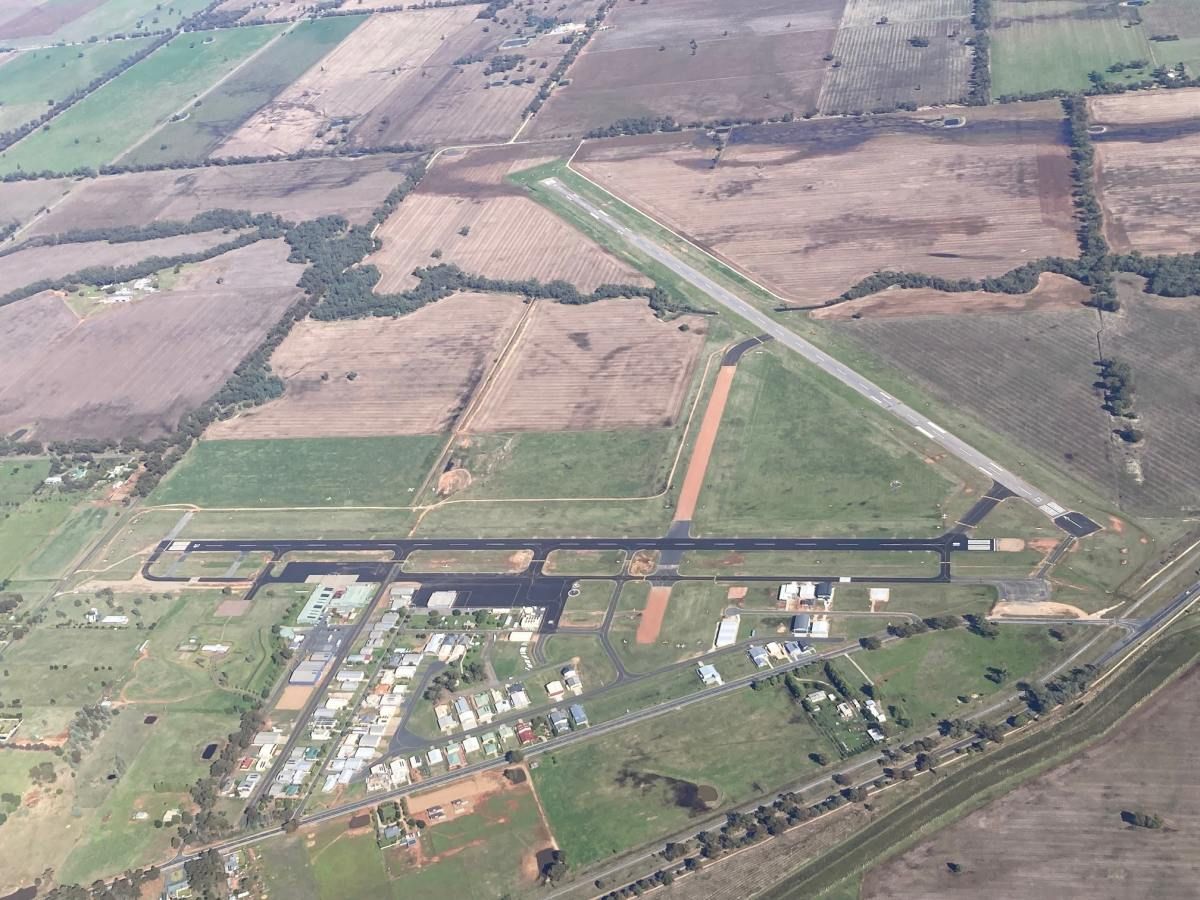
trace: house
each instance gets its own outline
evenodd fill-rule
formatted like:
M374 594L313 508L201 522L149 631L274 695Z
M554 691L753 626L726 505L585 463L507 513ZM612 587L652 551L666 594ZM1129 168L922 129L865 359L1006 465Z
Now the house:
M886 723L887 719L885 714L881 710L875 700L869 698L865 703L867 711L874 720L881 724Z
M584 727L589 724L586 713L581 705L577 704L573 704L569 707L569 711L572 722L575 727Z
M105 615L100 620L100 625L117 626L123 626L128 624L129 620L128 616L122 615Z
M757 668L764 668L770 666L769 655L762 646L752 645L747 648L747 653L751 660Z
M800 637L809 635L812 630L812 616L808 614L798 614L792 617L791 626L791 633L793 637Z
M451 768L460 767L465 764L465 758L462 747L456 744L447 745L446 756L447 763Z
M562 669L561 673L563 681L566 686L573 694L578 695L582 693L583 687L582 682L575 668L571 666Z
M442 764L444 756L441 750L437 748L431 748L426 755L427 762L431 766Z
M97 608L90 608L85 615L85 622L88 624L94 624L99 621L100 614Z
M816 599L817 585L813 582L792 582L781 585L778 595L778 599L786 604L795 602L804 603L811 603Z
M740 615L735 614L724 616L719 622L714 641L714 648L720 648L731 645L736 642L738 631L740 627Z
M555 680L550 682L545 685L545 690L552 700L558 700L564 695L564 685L559 681Z
M877 729L872 727L867 729L867 733L874 743L882 743L884 739L884 735Z
M824 690L818 690L806 695L805 700L814 706L826 700L828 696Z
M812 620L810 635L815 638L828 638L830 635L831 622L826 616L815 616Z
M719 672L712 665L704 664L697 667L697 675L706 686L718 686L723 684L723 680Z
M564 734L570 731L568 716L558 709L552 709L549 713L547 717L553 732L556 736Z
M508 689L509 699L513 709L523 709L529 707L531 703L525 688L523 684L517 683L512 685Z
M830 607L833 598L834 588L832 583L827 581L817 582L815 591L816 599L824 604L826 609Z
M854 708L847 703L843 702L837 705L837 710L840 716L844 719L849 719L853 717L854 713Z
M517 739L521 745L525 745L531 743L535 740L535 735L530 723L522 721L518 721L516 727L516 735Z
M481 748L481 744L478 738L471 736L467 736L462 743L462 749L464 753L471 753L478 752Z
M794 661L803 657L809 651L802 643L795 641L786 641L783 646L785 652L788 658Z

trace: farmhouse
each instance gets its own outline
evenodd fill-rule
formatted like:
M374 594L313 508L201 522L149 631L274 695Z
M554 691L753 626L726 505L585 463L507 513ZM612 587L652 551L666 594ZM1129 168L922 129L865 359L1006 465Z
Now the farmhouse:
M764 668L770 666L769 655L762 646L752 645L747 648L747 653L751 660L757 668Z

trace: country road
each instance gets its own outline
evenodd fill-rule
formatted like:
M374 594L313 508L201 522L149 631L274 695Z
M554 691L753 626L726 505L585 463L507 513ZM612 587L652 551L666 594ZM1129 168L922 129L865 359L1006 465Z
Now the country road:
M912 427L929 440L937 444L1035 506L1065 531L1076 536L1085 536L1101 528L1081 513L1071 512L1046 494L912 408L897 399L872 382L778 322L658 244L627 227L552 176L542 181L542 185L620 235L625 241L670 270L713 299L875 404Z

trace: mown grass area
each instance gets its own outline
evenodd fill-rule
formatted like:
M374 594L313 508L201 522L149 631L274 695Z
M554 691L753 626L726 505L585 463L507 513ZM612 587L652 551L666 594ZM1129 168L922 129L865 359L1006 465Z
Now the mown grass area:
M546 638L543 647L544 657L557 667L570 663L576 665L585 690L593 690L611 683L616 678L616 671L608 655L605 651L598 637L591 635L572 635L560 632Z
M783 688L773 687L755 691L748 688L542 757L532 776L552 831L573 867L587 865L684 828L695 813L686 783L716 788L718 798L712 808L740 802L817 769L807 754L831 750L826 740L795 714L796 708Z
M199 441L151 497L151 504L194 504L201 507L376 506L405 506L412 503L414 494L433 464L443 441L436 435L394 437L237 440Z
M0 581L12 578L26 561L31 559L42 545L70 516L76 501L68 495L53 492L39 495L10 510L0 522Z
M560 625L571 627L598 627L602 623L617 585L614 581L590 579L578 582L577 594L569 596L560 621Z
M518 550L417 550L408 554L401 568L405 572L501 573L515 574L527 570L531 552Z
M553 550L547 556L543 569L547 574L588 576L617 575L622 571L626 557L625 551L621 550L606 551L592 550Z
M878 611L884 613L913 613L922 617L945 615L986 614L996 599L996 589L987 585L955 584L904 584L882 585L840 584L835 587L833 611L870 611L870 587L886 587L889 591L889 601L879 605ZM878 628L889 620L885 619L874 620Z
M132 164L157 164L180 161L197 162L202 160L246 120L334 48L365 20L366 16L337 16L302 21L232 77L191 108L184 119L167 123L148 140L128 154L122 161Z
M16 171L45 171L68 172L83 167L97 167L112 161L155 126L163 122L281 31L284 26L270 25L180 35L0 155L0 174Z
M119 512L107 508L87 505L76 509L57 531L53 533L32 559L22 570L22 575L32 579L51 579L63 576L72 562L98 537L103 529L111 524Z
M706 534L774 534L888 536L939 535L967 498L943 466L930 464L921 454L917 435L900 431L844 388L792 360L770 352L751 354L739 364L695 516L695 531Z
M50 460L41 457L35 458L13 459L0 462L0 507L6 511L11 507L16 506L29 499L50 471Z
M777 575L782 578L818 574L837 576L936 576L941 568L939 554L931 551L763 551L739 552L717 551L687 551L679 567L680 574L726 576L761 575Z
M1114 727L1140 702L1200 658L1200 635L1194 627L1167 636L1126 668L1120 677L1110 679L1089 702L1047 728L1034 729L1006 740L1004 744L946 769L942 778L930 782L924 791L881 816L848 839L797 870L779 885L761 895L766 900L789 900L825 896L824 891L856 878L868 869L900 853L937 830L951 824L1009 790L1083 750Z
M69 47L52 47L22 52L5 62L0 80L0 132L36 119L47 110L51 101L60 101L74 91L86 87L89 83L144 47L151 39L139 38L122 41Z
M435 508L424 515L416 532L416 537L510 537L515 533L538 537L623 536L651 536L664 534L672 521L672 505L661 497L644 500L600 501L572 500L507 503L449 503Z
M636 635L647 603L649 584L642 582L630 582L624 586L609 633L612 643L630 671L644 673L678 661L702 654L712 649L716 628L723 611L732 603L727 599L728 587L707 582L680 582L673 587L657 639L652 643L638 643Z

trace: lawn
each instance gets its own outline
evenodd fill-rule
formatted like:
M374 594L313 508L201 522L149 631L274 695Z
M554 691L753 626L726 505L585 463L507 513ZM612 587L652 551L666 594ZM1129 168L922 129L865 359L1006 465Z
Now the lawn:
M0 523L0 581L12 578L24 563L31 559L44 542L64 523L71 514L75 501L67 495L51 492L28 500L5 514Z
M29 499L49 473L50 461L44 458L18 460L6 460L0 463L0 507L6 508L19 505Z
M630 671L643 673L652 671L675 662L699 655L711 650L718 622L723 612L732 603L727 598L728 587L707 582L680 582L673 587L657 640L652 643L637 643L636 635L647 601L650 586L644 582L629 582L622 591L616 614L609 631L612 643Z
M937 575L940 569L939 554L930 551L764 551L743 553L719 551L687 551L679 567L680 574L726 576L761 575L777 575L784 578L821 574L832 576L920 576Z
M827 742L796 714L795 707L782 687L755 690L747 689L675 712L542 757L533 778L552 830L572 866L584 866L683 829L696 815L686 784L715 787L718 797L714 808L742 802L816 769L807 754L831 750Z
M0 131L8 130L37 118L47 110L51 101L59 101L74 91L85 87L94 79L113 68L124 59L133 55L149 43L148 37L130 40L71 47L53 47L23 52L4 64L0 87Z
M1155 61L1156 48L1162 46L1169 56L1169 45L1152 45L1142 27L1125 25L1130 11L1113 6L1106 17L1095 17L1095 6L1080 2L1064 3L1060 1L1052 5L1044 2L1034 4L1001 2L992 14L999 23L1006 15L1022 16L1027 20L992 29L991 62L994 96L1032 94L1050 90L1081 90L1089 86L1089 72L1103 72L1110 81L1128 80L1125 75L1105 72L1109 65L1137 60ZM1032 19L1033 14L1047 14L1062 16L1049 19ZM1137 74L1136 81L1148 75L1149 68ZM1073 12L1079 17L1066 17Z
M695 516L695 529L704 534L773 534L884 536L939 535L944 529L944 516L956 515L963 500L961 488L944 466L926 463L920 437L883 419L844 387L791 359L786 362L773 353L756 353L739 365Z
M285 26L261 26L182 34L0 155L0 174L17 170L69 172L82 167L97 167L112 161L145 134L179 110L186 103L230 71L279 32Z
M514 533L542 537L617 536L651 536L665 533L672 519L670 504L660 497L646 500L605 501L570 500L514 503L451 503L435 508L422 518L416 537L511 537Z
M906 717L915 729L925 730L942 718L968 717L973 704L961 704L957 697L986 697L1001 690L1013 691L1018 681L1036 679L1055 659L1065 656L1073 641L1059 642L1049 636L1047 626L1002 625L996 638L981 637L963 628L926 633L890 643L881 650L857 654L854 659L873 681L884 707L895 707L896 718ZM990 666L1007 670L1007 678L1000 685L986 678ZM1056 626L1073 637L1077 634L1070 627Z
M602 623L617 585L612 580L580 580L576 589L578 593L573 596L569 596L559 624L568 627L597 627Z
M603 575L616 575L621 573L626 555L623 550L602 551L594 550L554 550L548 554L544 566L545 574L586 576Z
M412 503L413 494L434 463L443 439L432 436L213 441L200 441L152 497L155 504L193 504L206 507L369 506L404 506ZM327 527L322 519L317 527Z
M532 551L516 549L512 550L414 550L403 560L402 571L421 573L440 572L506 574L515 574L525 571L529 566Z
M103 507L86 505L76 509L73 513L42 547L35 557L23 568L23 574L34 579L51 579L60 577L65 574L70 565L112 520L110 511L114 516L120 514Z
M985 614L996 600L996 590L992 586L964 584L896 584L887 586L890 592L889 601L880 607L880 612L909 612L924 617L947 614ZM833 611L870 611L869 593L870 587L884 587L880 585L840 584L835 589ZM878 626L887 620L875 620Z
M553 661L555 666L561 666L571 662L576 666L586 692L609 684L614 680L616 673L611 661L597 637L589 635L573 635L562 633L557 633L546 638L543 649L546 659Z
M365 16L338 16L312 20L304 20L192 108L185 119L167 123L147 141L132 151L123 161L132 164L157 164L180 161L200 162L247 119L335 47L364 20Z

